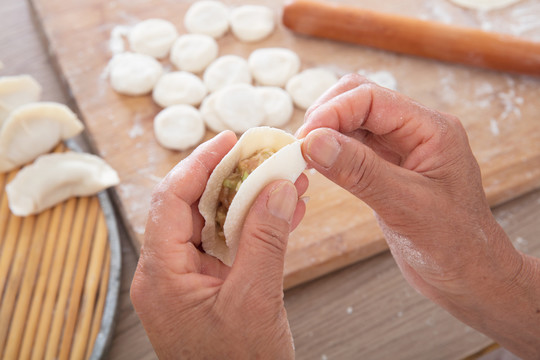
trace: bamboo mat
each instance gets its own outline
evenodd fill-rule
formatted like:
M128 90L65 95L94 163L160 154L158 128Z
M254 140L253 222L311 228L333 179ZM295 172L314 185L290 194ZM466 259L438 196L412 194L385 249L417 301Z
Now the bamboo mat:
M0 185L2 189L0 196L0 359L85 359L91 356L97 336L102 327L102 320L108 291L111 265L111 253L108 241L107 221L97 196L70 199L37 215L21 218L11 214L4 188L16 174L16 170L6 174L0 174ZM60 146L55 151L64 151L66 147Z

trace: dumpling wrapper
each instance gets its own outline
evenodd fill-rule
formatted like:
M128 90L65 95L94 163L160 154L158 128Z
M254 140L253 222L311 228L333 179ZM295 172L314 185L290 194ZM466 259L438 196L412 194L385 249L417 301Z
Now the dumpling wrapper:
M38 156L46 153L53 149L60 141L74 136L80 133L84 128L83 124L67 106L58 103L48 102L37 102L21 106L11 112L0 132L0 173L8 171L33 160Z
M301 142L287 132L279 129L267 127L256 127L245 132L235 145L216 167L212 173L207 183L206 189L199 202L199 210L205 221L205 225L202 231L202 246L207 253L216 257L227 265L231 266L237 253L240 237L245 219L249 210L255 199L265 186L274 181L282 179L295 182L306 167L306 163L301 152ZM252 155L257 151L266 148L273 149L277 152L255 169L241 185L230 206L224 225L225 242L216 237L216 224L215 220L219 196L224 179L230 175L237 166L239 161Z
M18 216L26 216L38 213L67 199L74 196L87 196L95 194L103 189L119 184L119 177L115 170L103 160L97 156L83 153L67 152L42 155L32 164L23 168L6 187L9 205L12 213Z

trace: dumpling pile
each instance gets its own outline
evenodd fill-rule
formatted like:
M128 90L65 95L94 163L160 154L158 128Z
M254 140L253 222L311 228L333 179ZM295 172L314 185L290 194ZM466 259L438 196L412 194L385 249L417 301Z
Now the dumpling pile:
M25 216L38 213L71 197L92 195L108 187L116 185L120 182L117 172L97 156L72 152L48 154L59 142L80 134L84 128L83 124L67 106L52 102L39 102L42 89L36 80L28 75L0 77L0 173L8 172L36 160L33 164L23 167L6 187L6 191L10 209L16 216Z

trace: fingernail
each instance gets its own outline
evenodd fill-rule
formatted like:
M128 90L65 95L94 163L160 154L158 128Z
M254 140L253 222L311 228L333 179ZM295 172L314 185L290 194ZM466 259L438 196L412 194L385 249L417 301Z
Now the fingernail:
M267 207L270 213L278 218L286 220L290 222L294 213L298 201L296 189L292 183L288 182L283 182L271 191L269 198L267 202Z
M308 139L306 150L307 150L307 154L310 158L321 166L325 168L330 168L334 164L337 159L340 152L341 147L339 143L333 136L329 135L325 132L321 132L320 134L317 134Z

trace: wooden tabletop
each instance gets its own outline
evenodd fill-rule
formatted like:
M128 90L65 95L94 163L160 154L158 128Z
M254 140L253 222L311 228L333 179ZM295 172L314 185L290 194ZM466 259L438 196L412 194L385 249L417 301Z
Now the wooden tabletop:
M385 253L292 289L286 292L285 301L296 345L298 359L462 359L477 353L491 344L491 340L458 321L413 290L404 280L389 253ZM69 104L68 90L64 89L50 63L36 23L25 1L15 0L2 0L0 11L0 59L4 64L4 69L0 71L0 75L28 73L34 76L44 87L44 100L57 101ZM122 236L123 250L123 269L121 294L114 336L107 359L154 359L155 355L129 300L129 288L137 260L126 234ZM540 257L540 191L537 190L494 209L494 213L518 249Z

